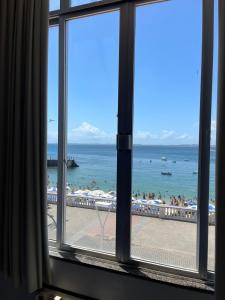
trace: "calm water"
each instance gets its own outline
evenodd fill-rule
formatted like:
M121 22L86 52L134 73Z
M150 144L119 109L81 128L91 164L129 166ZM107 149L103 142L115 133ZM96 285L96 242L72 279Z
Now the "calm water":
M135 145L133 153L133 192L147 193L152 192L157 194L160 192L162 196L168 199L172 195L183 195L188 198L195 198L197 194L197 183L198 175L192 173L198 169L198 146L141 146ZM116 149L115 145L78 145L70 144L68 147L68 157L74 158L80 168L68 169L67 174L67 182L77 188L101 189L105 191L116 190ZM214 183L215 169L215 148L211 148L210 177L210 199L214 199L215 191ZM50 185L56 185L57 179L57 169L49 167L48 172ZM57 144L48 144L48 156L55 159L57 155ZM171 172L173 176L163 176L160 172ZM162 161L161 157L167 157L167 161Z

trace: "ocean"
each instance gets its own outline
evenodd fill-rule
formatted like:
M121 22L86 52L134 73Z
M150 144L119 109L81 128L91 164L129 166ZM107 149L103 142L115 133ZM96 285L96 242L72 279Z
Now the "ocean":
M132 190L134 194L139 193L142 195L150 193L161 194L162 198L168 202L170 196L185 196L186 199L196 199L197 195L197 186L198 176L196 172L198 169L198 147L194 145L183 146L151 146L135 145L133 151L133 159ZM115 145L92 145L68 144L68 159L73 158L79 166L78 168L67 169L67 184L77 189L100 189L106 191L116 191L116 168L117 162ZM210 191L209 200L215 200L215 147L211 147L210 164ZM49 186L57 186L57 168L48 168L48 178ZM57 144L48 144L48 158L57 159ZM173 175L162 175L161 172L169 172ZM163 162L162 157L165 157L167 160Z

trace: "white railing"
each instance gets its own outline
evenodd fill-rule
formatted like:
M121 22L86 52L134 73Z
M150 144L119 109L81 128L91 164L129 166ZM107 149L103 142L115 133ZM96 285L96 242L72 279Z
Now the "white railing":
M151 205L142 203L142 204L133 203L131 209L132 215L139 215L143 216L154 217L163 219L184 221L189 222L195 223L197 220L197 210L192 208L175 206L158 204L153 204ZM98 210L105 211L116 212L116 200L112 198L112 199L103 198L99 197L95 197L74 195L66 195L66 204L67 206L83 208L92 209L96 209L95 201L102 201L108 203L112 203L110 208L102 206L98 206ZM57 192L48 192L48 204L57 204ZM209 225L215 225L215 212L209 212Z

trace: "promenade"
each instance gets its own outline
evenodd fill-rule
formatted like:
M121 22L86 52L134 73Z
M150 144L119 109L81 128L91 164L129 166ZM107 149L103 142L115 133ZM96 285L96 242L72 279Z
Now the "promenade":
M131 250L132 256L162 264L191 269L195 269L196 257L196 231L197 227L195 223L172 220L136 215L132 215L132 231ZM66 243L75 247L77 246L90 248L96 250L101 250L109 252L115 252L115 246L116 214L112 212L100 211L92 209L74 207L66 206ZM215 225L209 225L209 253L208 266L209 270L214 270L214 255ZM49 239L55 239L56 235L56 228L52 218L48 217ZM56 205L50 203L48 212L56 221ZM105 219L105 226L102 225ZM102 230L104 226L104 234Z

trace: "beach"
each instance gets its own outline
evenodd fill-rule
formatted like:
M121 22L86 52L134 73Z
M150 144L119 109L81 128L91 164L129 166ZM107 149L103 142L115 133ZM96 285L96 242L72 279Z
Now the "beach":
M131 198L132 227L131 254L136 258L172 266L196 270L197 212L198 155L198 146L147 146L135 145L133 153L132 193ZM116 191L116 170L117 162L115 145L82 145L68 144L68 159L73 159L80 167L67 168L66 177L66 243L73 246L111 253L115 253L116 207L117 202ZM210 270L214 270L215 214L215 148L211 147L210 155L210 182L209 205L209 248L208 261ZM49 209L48 226L50 239L55 239L56 233L57 168L48 168L48 197ZM48 159L57 159L57 144L48 144Z

